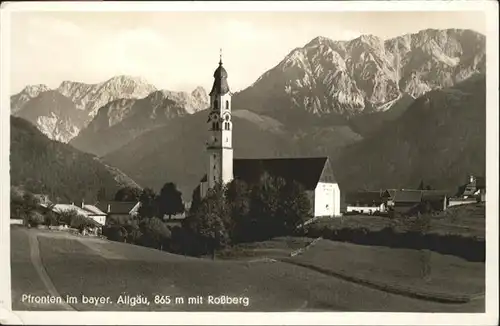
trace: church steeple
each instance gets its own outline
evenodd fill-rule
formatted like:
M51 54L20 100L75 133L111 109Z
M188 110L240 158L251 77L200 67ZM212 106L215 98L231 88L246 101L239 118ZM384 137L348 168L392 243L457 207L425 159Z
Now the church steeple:
M230 92L229 86L227 80L228 75L227 72L223 66L222 59L222 48L220 51L220 57L219 66L215 71L213 76L214 78L213 86L211 91L209 94L210 96L217 95L224 95Z
M218 183L229 183L233 178L233 159L232 136L231 99L231 95L227 80L228 75L222 64L222 52L221 50L219 65L213 74L214 80L212 89L210 93L210 107L208 119L209 139L207 143L208 161L207 179L209 189Z

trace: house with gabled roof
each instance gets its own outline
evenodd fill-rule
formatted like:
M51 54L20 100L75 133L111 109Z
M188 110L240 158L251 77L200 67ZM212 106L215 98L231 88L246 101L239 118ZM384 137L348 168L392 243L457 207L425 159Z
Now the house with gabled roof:
M394 195L394 204L393 208L394 212L401 213L407 213L412 211L418 208L422 201L422 191L420 190L401 189L396 191Z
M72 211L81 216L93 220L97 226L101 227L106 224L106 213L103 212L96 207L92 205L87 205L83 204L79 205L75 205L75 203L67 204L55 204L53 205L45 203L41 203L40 206L57 214L61 214L63 213Z
M109 201L98 202L95 206L100 210L106 213L108 219L116 219L133 217L137 216L139 207L140 207L140 202L136 201L131 202Z
M347 205L346 210L347 213L351 213L370 214L386 212L386 199L383 191L359 191L355 192L351 192L346 194L345 201Z
M486 198L486 181L484 177L469 176L466 183L458 187L457 193L449 200L449 205L453 206L473 203L480 202L485 202Z

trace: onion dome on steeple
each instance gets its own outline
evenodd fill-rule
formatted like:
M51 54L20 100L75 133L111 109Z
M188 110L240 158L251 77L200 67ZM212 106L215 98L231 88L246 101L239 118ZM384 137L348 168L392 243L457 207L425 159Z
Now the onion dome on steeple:
M210 93L209 94L210 96L215 95L224 95L228 93L230 91L227 80L228 75L222 64L222 53L220 56L219 66L215 71L213 77L214 75L214 81L212 89Z

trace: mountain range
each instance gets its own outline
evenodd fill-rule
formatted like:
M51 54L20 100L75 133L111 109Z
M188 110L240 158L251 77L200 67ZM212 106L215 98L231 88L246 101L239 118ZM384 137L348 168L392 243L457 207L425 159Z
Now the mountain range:
M342 189L394 186L413 186L418 176L425 174L436 187L452 187L464 175L473 171L483 172L481 160L472 160L470 154L479 155L486 150L478 144L483 140L478 133L486 127L482 117L485 89L479 86L485 75L485 36L472 31L454 29L442 30L430 29L386 40L370 35L364 35L350 41L336 41L319 36L302 47L294 49L277 65L266 72L250 86L232 97L235 157L301 156L326 155L332 157ZM78 149L101 157L102 161L117 167L142 185L158 188L168 181L177 182L186 199L203 172L204 148L207 135L205 123L209 97L201 86L190 93L159 90L142 79L120 76L99 84L91 85L65 81L54 91L42 85L31 86L11 97L11 113L30 121L51 138L66 142ZM471 118L476 131L469 129L465 118ZM464 138L459 147L454 141L454 136ZM392 171L383 162L393 159ZM404 130L411 130L420 140L411 137ZM424 158L433 163L434 173L428 163L421 162ZM405 154L414 161L405 165ZM451 123L464 127L460 130L450 127ZM474 107L466 109L460 101ZM424 141L432 143L426 150ZM431 110L424 105L436 107Z
M155 92L160 92L164 98L168 98L189 113L207 108L208 102L208 97L204 89L200 87L196 88L192 93L159 90L142 78L130 76L116 76L104 82L95 84L88 84L79 82L63 81L58 88L51 90L45 85L28 86L19 93L11 96L11 114L24 118L36 125L39 129L50 138L66 143L75 137L92 122L97 119L100 109L108 110L109 122L104 126L99 126L99 128L111 127L129 114L134 102L147 97ZM96 130L96 124L92 123L91 130ZM96 121L104 122L101 115ZM153 95L151 99L156 100Z
M357 115L387 110L406 93L415 98L430 90L454 85L474 74L485 72L485 37L481 34L468 30L455 29L441 30L430 29L386 40L372 35L363 35L351 41L334 41L324 37L317 37L303 47L294 49L276 66L262 75L254 84L234 96L234 106L275 116L283 111L302 110L318 115L336 114L349 118Z

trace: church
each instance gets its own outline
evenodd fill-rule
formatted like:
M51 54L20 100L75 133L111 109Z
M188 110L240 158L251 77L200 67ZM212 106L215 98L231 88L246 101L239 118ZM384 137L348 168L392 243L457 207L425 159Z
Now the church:
M228 75L222 63L222 56L218 67L213 74L214 80L210 94L210 107L208 111L208 120L209 138L206 144L206 174L201 180L198 189L202 198L206 195L207 191L218 183L226 184L235 179L244 180L248 185L257 182L265 171L270 175L282 177L286 180L293 180L301 184L305 189L311 201L312 213L314 217L325 216L333 217L340 216L340 190L332 171L328 157L244 159L234 159L233 154L232 134L233 128L231 116L231 94L227 79Z

